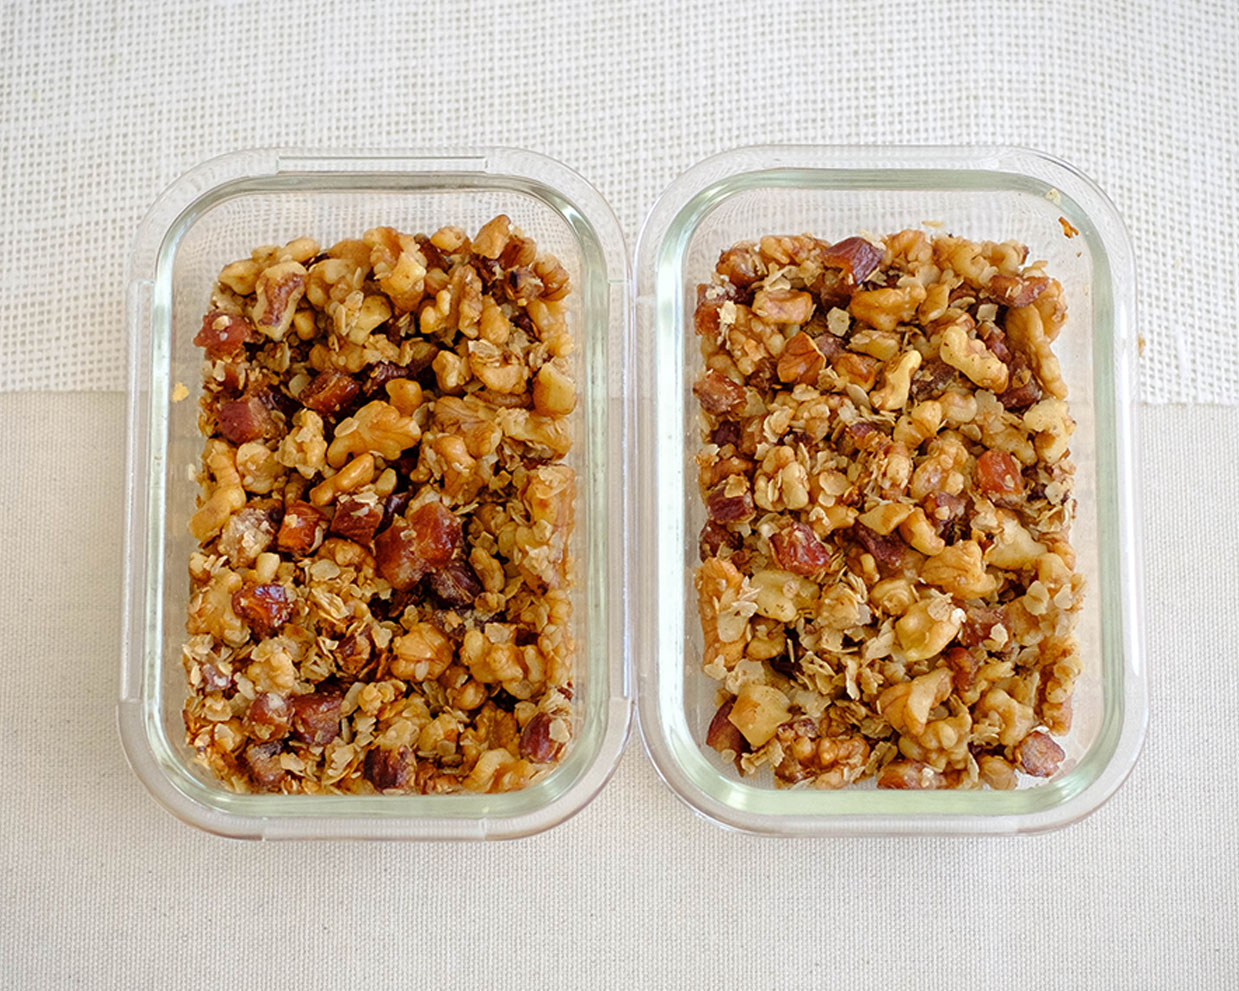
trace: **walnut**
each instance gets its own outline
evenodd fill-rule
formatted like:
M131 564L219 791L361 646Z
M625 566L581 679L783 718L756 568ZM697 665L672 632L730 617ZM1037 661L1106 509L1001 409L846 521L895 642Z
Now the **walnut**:
M274 489L284 474L282 467L273 451L260 441L251 441L240 446L236 452L236 464L241 482L247 491L256 494L268 494Z
M276 341L282 340L292 322L297 305L305 291L306 269L297 261L284 261L264 269L257 277L255 285L255 303L251 314L254 326L259 332Z
M505 351L484 339L469 342L468 349L468 362L471 372L489 389L498 393L524 393L530 370L518 355L510 351Z
M978 339L969 337L963 328L953 323L942 333L939 354L943 361L959 370L980 387L996 393L1003 392L1007 387L1009 379L1009 368Z
M294 414L292 427L281 443L275 458L281 465L294 469L305 478L311 478L324 467L327 444L323 435L323 422L321 416L311 410L303 409Z
M234 450L224 441L210 441L208 445L204 458L211 480L207 498L190 519L189 530L199 542L205 542L221 530L233 512L245 505L246 496L236 464Z
M355 415L344 419L337 425L326 456L329 465L340 468L351 456L368 453L390 461L399 458L402 453L421 439L421 429L412 417L403 415L393 405L381 400L375 400L362 407Z
M907 403L912 374L920 366L922 358L919 352L911 350L900 356L898 360L887 363L884 369L883 385L871 395L870 400L875 408L881 410L899 410Z
M963 610L953 606L948 597L930 597L919 601L912 605L895 624L896 635L906 658L910 661L924 660L941 652L959 632L965 615Z
M751 746L760 747L772 737L780 724L786 721L790 715L787 696L774 687L750 682L742 686L737 694L734 704L727 718L731 724L737 727Z
M572 412L576 405L576 394L575 385L567 370L566 363L563 359L553 359L542 366L538 371L533 384L532 393L534 409L539 413L548 416L563 416Z
M983 598L998 588L998 580L986 572L981 549L975 540L965 540L949 546L925 562L920 571L921 580L961 599Z
M373 455L367 453L353 458L350 462L334 474L326 478L310 491L310 501L317 506L326 506L335 501L338 496L355 491L374 480L375 462Z
M893 331L898 324L906 322L914 316L918 307L925 299L926 291L920 283L915 282L908 285L856 292L851 298L848 309L852 316L880 331Z
M389 299L396 312L408 312L415 309L424 295L427 260L412 236L400 234L388 226L367 231L362 238L369 247L369 262L379 286Z
M393 675L403 679L421 682L437 678L446 670L454 657L451 642L430 623L417 623L407 634L395 638L392 642L392 657L390 668Z
M925 732L931 710L948 697L952 687L950 672L944 668L937 668L932 671L908 681L900 682L887 688L877 699L877 708L896 731L919 737Z
M753 497L757 505L767 510L788 509L801 509L809 505L809 483L807 469L797 459L795 449L785 445L772 448L763 459L757 471L753 489Z
M1008 309L1004 329L1012 345L1025 354L1031 363L1045 392L1056 398L1065 399L1067 391L1058 360L1052 349L1052 339L1048 336L1040 312L1035 305Z

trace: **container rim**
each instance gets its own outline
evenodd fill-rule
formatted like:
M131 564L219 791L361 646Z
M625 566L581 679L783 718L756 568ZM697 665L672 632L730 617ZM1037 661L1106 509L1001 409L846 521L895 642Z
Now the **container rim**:
M633 720L634 706L630 690L629 543L626 532L615 533L629 517L627 492L614 501L620 523L602 533L607 559L604 573L620 587L606 590L612 661L607 666L598 718L605 720L592 761L544 806L511 815L242 815L203 805L176 786L158 760L148 735L145 662L150 626L148 538L152 526L160 526L150 487L152 411L163 397L152 388L153 294L159 261L173 228L198 206L240 181L305 175L308 182L337 175L374 177L385 188L432 188L435 176L486 179L497 189L508 179L525 194L533 193L590 231L604 268L599 307L607 326L599 338L610 368L597 403L605 413L605 435L599 437L600 454L612 458L627 451L631 418L617 405L627 391L633 324L629 307L629 258L620 224L603 196L578 172L545 155L516 148L489 146L476 148L357 151L264 148L236 151L200 163L179 177L158 196L138 226L126 271L126 311L128 356L121 678L116 717L122 748L131 767L157 802L179 819L211 833L238 838L291 839L490 839L522 837L547 830L576 814L598 794L618 766Z
M1043 196L1088 219L1098 232L1108 265L1112 305L1108 368L1094 367L1094 377L1112 375L1112 387L1097 390L1097 422L1107 421L1113 435L1111 471L1099 472L1098 501L1111 500L1119 546L1111 549L1121 620L1118 636L1122 657L1121 722L1109 761L1089 784L1052 808L1025 813L982 815L929 810L901 815L846 813L816 815L755 813L718 800L696 784L680 765L659 717L660 654L676 649L660 643L653 617L658 609L657 582L644 582L635 589L634 629L638 719L643 746L664 782L689 808L718 825L754 834L792 836L1036 833L1062 827L1089 815L1109 799L1128 776L1142 748L1148 721L1148 688L1144 652L1139 494L1133 482L1138 462L1132 391L1137 371L1136 275L1130 237L1114 204L1085 173L1055 156L1019 146L869 145L865 146L755 145L723 151L693 165L669 184L645 215L634 252L634 300L639 354L649 355L655 335L669 332L659 321L655 275L668 231L688 210L707 212L728 196L729 183L744 175L759 174L772 185L792 185L796 173L811 172L832 189L928 189L940 177L974 176L978 188L1030 182ZM639 468L638 532L652 532L658 514L657 481L650 457ZM656 439L650 392L638 393L637 443L653 452ZM635 573L657 574L651 548L644 546ZM636 379L640 390L653 377L648 362Z

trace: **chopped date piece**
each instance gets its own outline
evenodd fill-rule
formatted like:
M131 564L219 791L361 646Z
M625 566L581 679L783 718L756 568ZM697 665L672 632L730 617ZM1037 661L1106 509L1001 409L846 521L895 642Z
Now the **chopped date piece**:
M864 524L857 522L853 524L852 531L858 543L882 566L888 569L894 569L900 566L909 547L900 537L897 531L886 535L879 534Z
M519 750L522 757L535 763L548 763L556 757L562 748L562 744L552 737L554 722L551 716L543 711L534 715L521 733Z
M312 504L298 499L287 505L276 539L276 544L279 550L296 555L309 555L320 546L327 532L328 515Z
M731 523L747 521L755 515L756 511L751 492L746 489L737 495L726 495L728 482L724 481L713 489L707 499L707 508L710 520L717 523Z
M245 317L221 312L217 310L209 313L204 317L202 327L194 338L194 344L204 348L207 358L213 361L235 357L242 350L244 345L256 339L257 335L249 321Z
M349 495L338 498L335 512L330 527L331 532L358 543L367 544L373 537L383 519L384 508L372 494L369 500Z
M964 514L967 504L966 500L961 496L942 491L930 493L925 499L923 506L926 517L931 525L935 526L941 535L953 522L961 518Z
M1007 621L1006 610L1002 606L993 607L969 604L965 609L965 618L959 631L959 642L966 647L976 647L992 637L995 626L1005 625Z
M935 356L923 361L913 374L910 390L911 397L918 402L940 396L947 386L956 376L956 369Z
M1001 304L1010 307L1024 307L1032 304L1049 286L1049 279L1043 276L1025 277L1014 277L999 274L992 277L987 288L990 295Z
M982 342L1000 361L1009 365L1013 358L1004 333L995 326L991 324L982 327L978 335Z
M719 707L712 719L706 734L706 744L721 753L729 751L737 755L747 752L749 748L740 730L729 719L735 702L735 698L730 698Z
M373 366L368 374L362 391L368 396L379 395L385 395L385 388L388 382L403 378L414 378L432 363L433 354L419 367L412 365L407 367L392 363L381 363Z
M957 647L949 650L944 656L944 663L950 669L954 688L957 693L962 693L968 690L975 682L975 678L980 666L980 662L974 653L964 648Z
M250 743L244 750L244 762L248 767L253 782L262 790L276 790L285 778L285 771L280 761L280 756L283 751L283 744L279 741Z
M797 521L771 535L770 539L775 558L783 569L800 575L809 576L819 572L829 564L830 552L817 536L809 525Z
M718 372L711 370L694 384L693 391L701 405L707 412L715 414L734 413L741 409L745 402L745 391L743 386L737 384Z
M721 447L728 445L739 446L742 434L740 423L734 420L724 420L716 427L711 436L711 442Z
M862 237L849 237L827 248L823 254L822 260L825 265L842 270L849 287L855 287L862 283L877 267L883 258L883 251Z
M277 584L252 584L244 586L233 595L232 603L234 611L247 623L257 638L262 639L271 635L287 622L292 613L294 604L283 585Z
M1007 410L1019 410L1031 405L1041 398L1042 390L1027 360L1021 352L1013 352L1010 364L1008 389L998 396L1000 402Z
M339 735L343 695L337 690L321 688L314 692L293 697L291 701L293 730L297 739L312 746L328 744Z
M446 564L462 547L462 529L460 519L440 502L429 502L419 507L403 519L397 518L387 530L379 534L375 540L376 557L380 571L392 586L401 590L412 588L429 570Z
M1084 588L1069 541L1075 502L1065 384L1051 350L1067 318L1062 288L1017 242L976 242L909 228L881 240L856 236L831 244L810 235L766 235L723 251L710 284L698 286L694 320L702 359L694 387L703 426L694 465L707 519L700 532L695 580L702 638L698 643L703 672L723 685L705 743L732 756L741 775L772 774L776 786L811 781L815 787L844 787L869 778L885 789L1017 788L1017 771L1048 777L1062 765L1062 748L1049 736L1070 730L1072 689L1082 675L1078 641L1072 636Z
M234 684L232 676L210 661L205 661L200 666L200 673L204 692L225 692L232 688Z
M381 530L386 530L395 518L401 516L404 512L412 498L412 493L407 491L394 492L385 499L383 505L383 516L379 528Z
M360 386L354 378L336 369L326 369L318 374L306 387L299 398L303 405L325 416L333 415L353 401L360 391Z
M701 532L699 540L699 552L701 560L716 556L723 547L738 548L741 542L741 537L715 521L707 521Z
M259 693L249 707L244 720L247 731L258 739L269 740L282 738L288 734L292 720L292 708L284 696L274 693Z
M1066 753L1049 735L1042 731L1033 731L1017 744L1014 750L1015 759L1021 770L1030 775L1038 777L1049 777L1056 773Z
M275 421L266 405L256 396L250 395L220 405L217 412L220 433L232 444L239 445L272 435L276 428Z
M736 287L746 288L765 275L766 267L754 245L741 244L722 252L716 266L716 272Z
M858 449L862 451L872 451L886 443L889 437L873 423L865 421L857 421L847 425L844 429L845 436Z
M450 605L461 606L471 605L484 589L474 571L467 561L460 559L453 559L431 569L428 576L433 592Z
M704 303L694 312L694 331L698 336L711 337L717 335L720 327L720 313L723 303L715 300Z
M367 751L363 764L363 774L379 792L391 789L403 790L408 787L416 768L416 760L408 746L400 746L394 749L373 748Z
M368 634L355 632L347 635L339 641L334 656L337 666L344 675L355 678L361 675L370 663L373 647Z
M1011 495L1020 493L1023 488L1023 480L1019 464L1012 455L1006 452L991 449L986 451L976 460L976 482L979 489L989 495Z

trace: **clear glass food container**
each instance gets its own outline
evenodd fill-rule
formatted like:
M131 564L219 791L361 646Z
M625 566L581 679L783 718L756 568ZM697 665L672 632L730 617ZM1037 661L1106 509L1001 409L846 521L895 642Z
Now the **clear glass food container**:
M637 250L636 447L640 450L634 523L641 538L635 567L634 642L640 726L649 754L666 782L693 809L722 825L776 836L876 833L1009 833L1039 831L1067 824L1096 809L1124 780L1139 753L1147 718L1147 689L1142 647L1139 518L1134 485L1133 388L1137 347L1133 258L1128 236L1112 204L1094 184L1068 165L1038 153L1010 148L757 147L727 152L696 165L666 189L646 219ZM1027 778L1016 791L888 791L861 784L837 791L772 787L769 774L743 779L703 743L717 704L716 683L700 671L703 644L692 577L698 563L697 536L705 519L693 458L700 444L697 405L691 389L702 360L691 325L698 283L709 282L719 254L733 243L771 233L811 233L832 242L864 231L882 234L922 225L976 240L1021 240L1065 287L1069 321L1056 343L1077 427L1071 446L1077 469L1077 516L1072 536L1088 587L1078 629L1084 667L1074 698L1075 716L1060 773L1033 786ZM1080 232L1069 238L1060 217Z
M627 686L624 459L629 451L622 412L628 391L629 289L626 247L617 220L601 196L575 172L542 156L514 150L489 149L445 154L320 155L265 151L239 153L210 161L182 177L159 198L139 229L128 280L129 380L124 659L118 722L130 763L157 800L181 819L212 832L238 837L485 838L520 836L549 828L579 810L599 791L615 767L627 736L632 705ZM181 717L186 685L180 658L189 588L187 562L196 544L186 528L198 491L193 476L204 444L196 425L202 358L193 342L221 266L257 247L308 234L325 245L382 224L413 234L453 223L472 231L500 212L562 261L572 280L568 318L576 336L577 409L573 414L574 444L568 458L579 478L573 535L576 729L571 747L557 767L525 790L501 794L326 796L234 793L224 789L192 760Z

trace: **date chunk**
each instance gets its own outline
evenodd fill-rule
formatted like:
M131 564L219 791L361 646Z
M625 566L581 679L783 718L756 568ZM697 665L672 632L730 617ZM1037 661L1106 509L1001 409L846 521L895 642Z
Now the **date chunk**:
M223 403L219 408L217 415L220 433L235 446L270 436L275 432L275 421L270 411L256 396L250 395L237 400Z
M554 719L545 712L535 714L522 732L520 740L520 750L521 756L536 763L545 763L553 761L564 745L553 737Z
M1014 755L1019 766L1026 774L1039 777L1048 777L1056 773L1066 753L1046 732L1036 731L1029 734L1015 747Z
M1013 495L1022 491L1023 486L1019 463L1006 451L988 450L977 459L976 468L976 483L983 492L993 495Z
M244 750L244 762L248 767L254 783L264 790L276 790L285 777L285 772L279 759L284 746L278 741L252 743Z
M297 500L288 505L276 538L277 547L282 551L300 555L312 553L322 542L327 530L327 515L315 506L308 502Z
M815 574L825 568L830 560L829 550L818 538L809 525L799 522L793 522L790 526L771 535L771 544L776 559L781 567L796 574L807 576Z
M402 746L392 750L376 748L367 752L364 760L363 769L364 776L380 791L391 789L404 790L412 778L416 762L409 747Z
M299 397L303 405L325 416L333 415L346 406L359 394L360 386L352 377L335 369L328 369L319 373L306 387Z
M313 693L295 696L291 701L293 712L292 722L295 736L301 741L310 745L325 745L338 737L343 696L338 690L321 689Z
M369 498L347 495L339 497L330 530L334 533L358 543L365 544L372 539L383 518L385 508L371 492Z
M471 604L484 590L472 567L463 559L454 559L430 571L429 580L435 593L448 603L455 606L465 606Z
M293 603L286 589L281 584L256 584L245 586L233 594L233 608L237 615L246 621L256 637L263 638L270 636L288 621L293 609Z
M453 558L462 547L463 539L461 521L443 503L429 502L419 507L405 518L393 520L391 527L378 535L375 541L376 556L379 569L385 579L398 590L409 590L432 569L441 567Z
M744 388L718 372L711 370L694 385L693 391L704 409L711 413L720 414L737 412L743 407L745 400Z
M194 339L194 344L204 348L207 358L214 361L233 357L243 349L243 345L252 341L257 337L250 322L242 316L224 313L220 311L212 311L204 317L202 327Z

